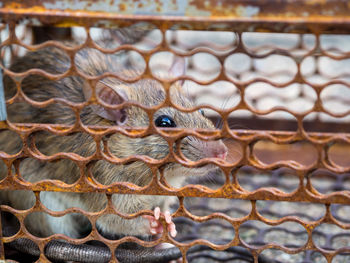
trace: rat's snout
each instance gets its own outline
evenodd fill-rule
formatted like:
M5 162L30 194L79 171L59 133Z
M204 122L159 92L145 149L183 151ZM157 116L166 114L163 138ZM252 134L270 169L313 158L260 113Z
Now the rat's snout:
M205 143L207 149L204 151L205 157L212 157L221 159L225 160L227 156L228 152L228 150L225 144L220 140L218 141L210 141Z
M183 142L182 140L182 145L181 150L185 157L191 160L195 161L206 158L218 158L224 160L227 158L228 153L228 149L226 145L221 141L223 140L211 141L207 141L201 140L193 136L188 136Z

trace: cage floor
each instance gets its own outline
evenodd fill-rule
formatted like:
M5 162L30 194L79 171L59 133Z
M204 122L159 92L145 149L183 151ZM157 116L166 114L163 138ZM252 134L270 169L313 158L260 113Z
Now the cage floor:
M308 233L302 225L290 219L292 217L297 218L308 224L313 224L324 217L327 205L305 202L301 203L274 201L256 201L233 199L205 198L192 198L186 197L184 203L186 208L192 215L201 217L215 213L219 213L242 222L238 232L242 244L239 248L243 253L235 253L223 251L217 251L205 249L187 255L188 262L253 262L247 247L253 247L258 249L268 244L274 244L291 250L301 248L307 243ZM311 237L317 249L304 251L297 253L287 253L280 249L274 248L266 248L260 253L267 262L286 262L297 263L328 262L319 250L332 251L350 246L350 231L330 224L320 224L312 233ZM229 243L234 239L235 231L233 227L228 221L218 218L203 222L197 222L185 217L174 218L178 233L176 240L182 243L187 243L199 239L203 239L218 245ZM271 172L260 172L250 167L243 167L236 175L239 185L250 192L262 187L272 187L284 192L290 193L297 188L297 182L291 177L286 176L290 171L285 168L280 168ZM312 184L320 192L327 193L346 189L348 174L338 175L326 174L322 171L316 171L323 176L316 177ZM244 219L252 210L252 201L256 203L258 213L263 217L270 220L290 218L281 224L269 225L257 220L248 220ZM346 224L350 222L348 218L350 206L331 204L330 209L333 217L339 221ZM206 177L198 178L189 182L199 184L215 189L223 186L224 180L213 174ZM7 259L14 259L20 262L34 262L36 259L20 255L12 250L6 250ZM333 259L332 263L344 263L350 261L350 256L346 253L340 253ZM175 210L177 206L171 206Z
M258 248L272 244L289 249L294 250L305 246L308 240L308 233L302 225L294 221L286 220L283 224L269 225L257 220L243 220L251 211L252 203L248 200L203 198L185 198L185 208L195 216L205 216L214 213L221 213L238 220L243 219L239 229L239 235L243 247L247 246ZM350 246L350 231L331 224L320 223L312 232L311 238L317 249L307 250L297 253L287 253L280 249L274 248L266 248L260 254L270 262L310 263L315 262L328 262L320 250L333 252L338 249L343 249ZM271 220L286 218L298 218L306 224L314 224L323 218L326 212L326 205L306 202L257 201L256 206L259 214L266 219ZM215 219L200 223L191 220L187 218L175 218L178 231L177 241L188 242L201 238L216 244L224 244L233 240L235 232L232 226L225 220ZM296 189L297 181L284 176L288 173L288 169L281 168L271 172L260 172L248 167L243 167L236 176L240 184L244 189L252 191L262 187L272 187L284 192L291 193ZM323 171L316 171L313 175L313 184L320 193L327 193L344 190L348 187L346 181L350 174L336 175L327 174ZM223 251L202 251L188 256L188 262L251 262L251 259ZM335 204L331 204L330 210L333 217L340 222L346 224L350 222L348 217L350 206ZM350 262L350 253L340 253L330 262L337 263ZM214 188L220 187L224 182L212 176L203 184ZM198 183L200 179L193 182Z

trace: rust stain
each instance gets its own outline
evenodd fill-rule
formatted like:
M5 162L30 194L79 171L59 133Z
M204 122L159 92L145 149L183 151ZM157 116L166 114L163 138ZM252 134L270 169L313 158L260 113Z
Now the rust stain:
M119 3L119 8L121 11L125 11L126 9L126 5L122 3L120 5Z
M104 1L86 1L80 1L82 5L77 5L69 11L82 12L103 13L124 14L143 13L152 16L158 16L174 12L170 6L177 7L177 16L192 17L219 17L227 19L259 17L260 19L277 17L282 18L286 18L291 17L304 19L308 17L311 19L315 18L319 19L326 16L341 17L345 18L349 16L349 4L345 1L332 1L318 0L308 1L302 0L290 1L286 0L276 1L256 1L250 0L246 1L242 0L233 1L227 0L208 0L202 1L194 0L177 2L173 0L169 6L161 1L139 1L135 0L132 2L125 0L119 1L119 5L115 6L113 1L107 3ZM44 7L44 4L51 3L55 3L47 0L45 1L34 0L28 1L18 1L2 0L3 6L10 9L25 9L29 12L35 11L37 7ZM146 9L152 4L156 4L156 9L154 13ZM110 7L110 10L98 10L97 5ZM46 9L47 12L64 11L58 9L58 3L56 9ZM70 2L62 0L62 3L68 4ZM185 12L179 11L184 9Z
M294 4L290 1L234 1L196 0L190 1L191 9L181 16L161 16L163 9L162 1L157 0L156 14L139 16L121 14L114 12L96 12L87 10L77 11L47 10L37 1L20 2L16 1L3 1L4 5L0 10L3 23L13 23L25 17L39 20L43 24L67 27L79 25L88 27L101 24L104 18L106 27L113 24L123 25L141 21L151 22L159 28L167 30L174 24L180 22L190 29L207 29L214 25L222 25L219 30L236 30L240 32L259 31L316 33L343 32L350 33L350 22L349 3L338 1L295 1L301 5ZM350 133L322 132L309 132L304 130L302 116L290 110L284 110L294 116L299 125L297 131L239 130L209 130L177 129L161 131L164 139L170 142L182 136L193 134L203 139L220 137L229 139L227 143L231 153L225 163L213 159L222 170L232 172L243 166L251 166L262 171L273 171L281 167L293 170L301 181L308 180L307 176L310 171L326 168L337 175L350 171L348 156L350 141ZM19 175L8 175L0 184L0 190L15 190L77 192L84 193L96 191L108 194L118 193L123 194L167 195L176 196L180 199L184 197L198 197L240 199L249 200L254 204L256 200L267 200L297 202L310 202L324 204L350 204L349 191L337 191L331 194L322 194L313 189L310 182L305 186L301 184L295 193L288 194L271 187L264 187L253 191L243 190L234 174L229 174L230 179L220 188L215 190L199 185L188 185L180 189L168 188L160 184L155 184L142 188L129 183L121 182L109 186L93 187L93 178L87 177L89 184L83 180L76 184L68 186L60 182L52 181L29 183L18 180ZM26 140L35 130L52 130L55 134L62 135L69 131L74 133L86 128L79 119L74 127L57 124L38 124L28 123L18 124L4 121L0 122L0 130L12 130ZM152 134L157 131L145 128L124 130L117 127L104 127L88 126L88 134L93 138L101 138L102 133L108 134L122 132L131 137L148 133ZM23 152L17 155L10 155L0 151L0 159L10 168L14 161L20 162L25 158L30 157L29 150L39 151L35 145L25 145ZM86 159L68 152L65 157L79 164L79 168L86 168L86 163L96 161L96 155ZM306 141L313 147L302 146L294 152L286 150L292 144ZM250 215L239 222L230 218L233 224L244 223L257 215L257 210L254 206ZM159 162L140 156L140 160L155 168L159 167ZM230 80L222 73L217 80L227 81L245 89L244 84ZM334 142L344 143L332 148L333 160L336 164L329 162L331 156L326 149ZM243 43L239 51L253 58L260 57L256 53L249 53ZM118 6L120 11L128 11L130 7L127 1L122 1ZM224 55L217 53L213 44L208 52L222 60ZM242 98L238 110L252 111ZM220 109L213 109L222 114L224 122L229 123L228 113ZM314 224L295 219L307 229L312 229ZM132 0L137 8L147 8L145 2ZM144 57L160 51L156 49L149 52L137 50ZM26 211L15 210L17 216L22 216L33 211L33 208ZM55 161L53 157L41 156L35 158L44 161ZM101 236L93 229L93 234L85 240L89 241ZM73 51L66 47L62 47L68 52L77 52L78 49L86 47L86 43L81 47L76 47ZM191 53L186 51L185 56L191 56L203 51L198 49ZM48 240L31 237L36 242L42 244ZM44 212L49 212L56 216L60 214L42 207ZM27 100L34 106L39 107L41 103ZM184 203L180 203L179 211L185 211ZM189 248L193 243L181 244L183 248ZM210 214L209 219L219 218L217 214ZM12 211L9 207L1 206L1 210ZM8 72L9 77L17 78L15 73ZM300 251L305 251L311 247L300 247ZM101 239L110 247L112 242ZM294 254L295 250L285 248L285 250ZM256 249L249 244L244 246L250 249ZM25 232L21 232L18 237L25 237ZM336 224L337 220L330 218L330 222ZM174 5L182 1L171 0ZM317 55L313 49L309 56ZM90 214L82 212L86 217L91 218ZM162 240L172 242L167 236ZM200 217L193 217L195 221L200 221ZM298 59L287 53L294 61ZM6 242L10 239L3 238L1 242ZM312 109L304 115L311 113L316 109ZM276 221L267 221L271 224L276 224ZM91 1L88 6L92 6L95 1ZM202 80L198 84L207 85ZM269 80L265 80L266 83L274 84ZM299 153L308 154L306 158ZM310 248L323 252L316 247ZM100 51L109 51L100 47ZM349 54L345 54L343 58L348 58ZM100 217L102 211L95 214ZM29 7L30 3L38 4ZM138 76L138 80L146 76ZM334 256L336 252L328 252ZM219 244L216 248L223 249ZM172 51L167 46L166 51ZM281 162L281 156L286 157ZM257 114L264 113L257 110ZM273 84L280 87L284 85ZM70 237L67 241L73 241Z

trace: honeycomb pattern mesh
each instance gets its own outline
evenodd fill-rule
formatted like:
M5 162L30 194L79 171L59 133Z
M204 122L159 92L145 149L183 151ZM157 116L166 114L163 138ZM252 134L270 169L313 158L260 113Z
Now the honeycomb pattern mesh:
M98 46L99 31L95 28L77 29L74 36L77 42L73 47L54 41L34 46L26 29L18 29L19 25L11 22L2 25L1 53L3 74L15 84L17 92L5 102L9 105L21 101L42 108L59 102L71 108L75 118L75 124L1 122L1 129L20 141L23 147L16 153L8 153L0 149L0 157L7 172L0 182L1 189L32 191L37 201L29 209L21 210L5 205L1 205L1 212L16 216L20 227L15 235L2 237L5 244L22 237L35 241L41 252L37 262L49 261L43 252L46 244L53 239L62 239L74 244L81 244L94 240L102 242L112 253L111 262L115 262L115 250L121 243L134 242L144 246L152 247L160 243L171 243L180 248L184 261L197 262L219 261L234 262L248 262L252 260L218 251L206 252L185 256L191 246L202 245L221 250L235 246L246 248L257 262L259 254L285 262L348 262L349 242L349 194L348 173L350 169L348 154L349 141L348 124L350 109L347 36L310 34L276 34L235 32L169 31L167 26L151 30L138 43L109 46ZM94 95L85 103L77 103L63 99L55 99L48 101L33 101L21 89L21 83L30 74L38 74L50 80L56 80L75 74L94 82L110 75L126 83L138 81L142 78L152 78L159 81L168 95L172 84L180 79L185 80L183 87L197 103L196 108L184 108L174 103L169 95L161 104L151 107L129 103L141 108L152 121L153 115L160 107L172 107L182 111L191 112L203 109L206 115L216 121L218 129L210 130L175 128L170 130L157 128L151 120L148 127L96 126L83 124L80 115L82 109L93 103L102 103ZM179 233L175 240L167 233L152 241L144 241L132 236L112 241L100 234L95 223L102 214L115 214L127 220L153 213L148 209L129 215L115 210L112 203L112 193L125 194L177 196L177 205L173 205L173 216ZM64 74L56 75L37 69L21 73L11 72L8 67L16 56L22 56L29 50L38 50L48 46L58 47L72 58L76 52L88 47L110 54L126 54L125 65L131 67L143 66L140 74L129 78L113 72L91 78L72 65ZM115 132L136 138L157 134L167 141L170 149L179 149L181 140L189 135L205 140L223 139L230 151L226 161L210 158L191 162L179 151L171 151L167 157L159 160L144 156L131 156L119 158L108 151L107 137ZM75 239L59 234L44 238L32 235L25 227L25 216L40 211L58 217L71 213L80 213L89 220L92 230L83 239ZM153 181L146 187L120 182L105 186L95 180L91 170L96 160L102 159L115 164L128 164L136 160L147 164L153 172ZM74 184L55 181L26 182L21 176L21 162L27 158L48 162L70 159L82 174ZM88 134L96 145L94 154L85 156L70 152L45 155L35 143L35 134L43 130L51 134L66 136L76 133ZM73 192L83 193L97 191L106 197L107 205L102 211L90 212L75 207L60 211L51 210L40 201L40 193L46 191ZM201 178L190 178L185 187L177 189L157 178L157 169L166 162L177 162L188 167L195 167L208 163L217 165L221 171ZM174 55L186 58L186 74L171 80L166 74ZM263 125L251 130L249 122Z

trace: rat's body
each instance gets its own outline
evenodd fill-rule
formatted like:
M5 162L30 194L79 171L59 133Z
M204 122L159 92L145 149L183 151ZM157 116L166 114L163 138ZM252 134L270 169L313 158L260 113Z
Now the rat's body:
M165 99L165 93L160 83L153 80L142 80L132 84L127 84L112 78L106 78L96 83L96 94L107 104L119 104L126 100L134 101L147 106L157 105ZM32 75L23 81L21 87L26 95L35 101L43 101L53 98L62 98L75 103L81 103L88 100L91 95L91 89L85 80L78 76L72 76L56 81L51 81L37 75ZM56 103L44 108L35 108L26 103L19 102L8 106L7 110L10 122L29 123L75 124L75 117L71 108L60 103ZM158 135L133 139L117 133L108 137L108 148L113 155L124 158L133 155L145 155L157 159L165 157L168 153L168 143ZM149 126L146 113L138 107L130 106L122 110L105 109L97 105L85 107L80 114L82 123L92 125L123 125L131 127ZM106 185L116 182L128 181L140 186L145 186L151 181L152 175L147 165L139 161L124 165L116 165L103 161L97 161L91 170L95 178L100 183ZM79 167L67 159L54 163L40 162L34 159L23 159L21 163L21 175L26 181L35 182L45 179L60 180L70 184L77 181L80 176ZM56 233L61 233L77 238L88 229L89 224L85 218L77 215L66 215L64 220L58 220L43 213L35 213L26 218L26 226L30 232L38 236L46 236ZM59 152L72 152L85 156L91 156L95 151L96 146L90 135L83 133L73 134L68 137L55 136L51 134L41 132L35 137L37 146L43 154L50 155ZM15 62L11 67L11 71L23 72L33 68L38 68L53 74L60 74L69 69L69 57L62 51L53 47L29 53ZM41 201L52 209L61 210L76 206L88 211L101 211L106 205L105 194L89 193L80 194L68 193L41 192ZM76 53L75 64L79 70L90 76L97 76L107 72L112 72L126 76L135 76L137 72L132 70L122 70L115 60L118 56L105 55L96 50L84 49ZM131 235L146 236L150 234L148 221L142 217L130 221L114 216L106 216L100 217L96 226L104 232L115 235ZM152 209L161 205L162 199L154 196L130 195L112 195L113 204L118 211L125 213L133 213L143 209ZM196 160L207 157L216 157L226 153L226 147L220 142L203 143L197 140L190 139L183 141L182 151L188 159ZM213 128L212 123L198 112L185 113L169 108L164 108L155 113L154 120L159 116L167 115L172 116L178 127L203 128ZM175 164L168 164L164 171L165 176L171 186L180 186L186 176L207 174L210 165L191 169ZM19 209L29 208L35 201L32 193L23 191L3 191L0 196L2 202ZM5 152L17 152L22 148L17 141L9 139L6 132L0 134L0 143ZM184 107L192 106L192 102L185 97L179 86L172 89L172 100L177 104ZM15 87L9 79L5 77L5 93L8 97L14 95ZM0 178L6 177L6 171L0 169ZM178 75L175 71L171 74ZM179 68L179 64L173 68Z

